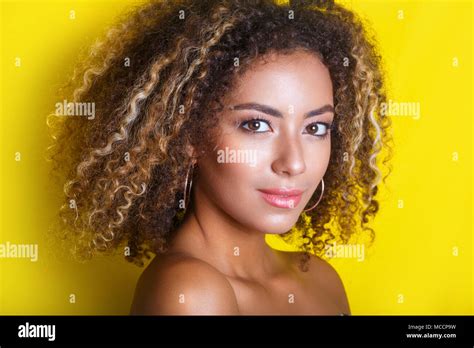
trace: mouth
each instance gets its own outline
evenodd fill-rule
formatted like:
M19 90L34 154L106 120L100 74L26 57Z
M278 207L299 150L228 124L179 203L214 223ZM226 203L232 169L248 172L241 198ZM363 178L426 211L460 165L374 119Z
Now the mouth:
M292 209L296 207L301 200L303 191L296 189L290 189L276 188L274 189L261 189L259 190L263 198L267 203L271 205L279 208Z

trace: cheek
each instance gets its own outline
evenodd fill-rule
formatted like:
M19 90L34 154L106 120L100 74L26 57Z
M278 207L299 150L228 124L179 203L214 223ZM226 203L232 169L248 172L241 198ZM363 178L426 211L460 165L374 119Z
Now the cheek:
M259 195L257 189L263 187L262 184L268 176L266 157L260 148L253 142L240 138L236 142L234 137L227 137L226 141L220 143L216 149L200 161L200 172L199 185L202 191L213 204L221 209L235 220L247 228L263 231L272 230L271 226L280 226L281 220L277 217L265 213L265 204Z
M239 187L251 185L253 179L256 174L256 167L253 167L248 164L240 163L232 163L230 157L227 157L228 162L221 163L216 159L217 155L207 166L205 172L206 176L210 178L209 183L210 185L218 187L220 191L239 191ZM225 158L225 156L233 156L224 153L225 149L221 154L221 158Z
M262 172L259 166L260 161L257 161L257 165L253 166L246 163L220 163L211 157L204 161L200 173L199 185L206 196L206 200L212 202L212 205L221 210L244 227L253 230L266 231L268 226L272 224L270 217L261 214L263 204L259 199L257 190L258 180Z
M331 145L330 138L326 140L320 142L322 143L310 144L305 152L305 161L307 169L306 175L313 178L317 181L322 178L329 164L331 153Z
M307 169L305 174L306 182L308 189L303 199L305 206L309 207L309 203L313 195L316 191L316 195L320 194L321 186L321 180L324 179L330 160L331 154L331 143L329 138L311 147L311 151L306 151L306 167Z
M204 187L205 194L214 204L240 224L246 228L266 233L275 233L277 234L287 232L295 222L289 211L283 212L284 211L277 212L273 209L269 209L267 205L261 197L257 189L266 186L261 182L265 182L266 171L262 160L258 160L255 166L239 163L227 163L221 164L214 161L214 164L209 163L203 168L202 175L203 179L201 183Z
M248 196L251 189L255 186L255 182L258 177L261 163L257 149L251 144L245 144L241 142L235 141L230 136L226 141L219 144L215 149L200 160L200 179L206 191L217 204L222 207L227 207L245 199L250 200Z

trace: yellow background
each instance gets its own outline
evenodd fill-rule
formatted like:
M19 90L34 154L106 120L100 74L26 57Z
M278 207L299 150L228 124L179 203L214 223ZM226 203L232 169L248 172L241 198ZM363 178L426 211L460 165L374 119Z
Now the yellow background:
M465 1L353 1L343 2L367 19L377 35L389 75L390 99L400 102L420 102L422 115L418 120L408 117L393 117L393 131L395 142L394 170L380 196L381 210L373 225L377 234L374 246L367 251L363 262L348 258L331 260L344 282L353 314L473 314L472 159L472 3ZM69 74L81 48L89 46L123 9L137 2L128 1L1 1L1 82L0 243L39 243L39 260L0 258L0 314L127 314L137 279L142 270L118 257L101 257L83 265L51 257L45 249L44 237L59 202L49 186L48 168L43 156L48 140L45 116L54 109L56 89ZM268 235L269 244L280 249L289 248ZM14 160L16 152L21 153L21 161ZM70 19L70 10L75 10L75 19ZM21 66L15 66L17 56L21 61ZM71 294L75 295L75 303L70 302ZM453 65L455 57L459 63Z

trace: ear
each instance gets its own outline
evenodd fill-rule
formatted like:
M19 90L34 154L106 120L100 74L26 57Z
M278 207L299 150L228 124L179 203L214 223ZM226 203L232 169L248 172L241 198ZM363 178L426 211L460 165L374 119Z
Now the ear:
M196 155L197 153L195 147L189 144L186 145L186 150L185 150L187 154L190 158L194 158L198 157Z

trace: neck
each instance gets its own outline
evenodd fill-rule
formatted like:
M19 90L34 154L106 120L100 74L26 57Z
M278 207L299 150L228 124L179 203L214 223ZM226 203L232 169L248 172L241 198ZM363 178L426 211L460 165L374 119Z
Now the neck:
M172 244L172 249L178 251L185 251L211 264L224 274L229 276L250 279L262 279L262 277L270 277L282 271L285 266L281 253L269 247L265 240L265 232L249 229L244 227L212 202L208 200L206 195L197 187L193 197L193 209L187 212L185 219Z

